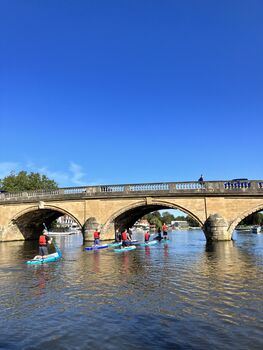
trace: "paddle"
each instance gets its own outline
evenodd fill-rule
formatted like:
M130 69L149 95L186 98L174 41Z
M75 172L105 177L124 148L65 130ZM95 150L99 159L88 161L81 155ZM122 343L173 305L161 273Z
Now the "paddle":
M54 246L56 251L61 258L62 256L62 254L60 250L56 244L53 238L52 241L52 242ZM49 232L46 225L45 224L44 222L43 225L47 232Z

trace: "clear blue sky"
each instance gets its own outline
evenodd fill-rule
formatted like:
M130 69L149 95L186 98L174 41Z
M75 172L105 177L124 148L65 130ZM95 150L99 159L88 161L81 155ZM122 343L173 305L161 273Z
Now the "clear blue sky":
M130 183L197 180L202 172L206 180L229 179L239 177L262 180L263 166L262 157L263 133L263 1L255 0L95 0L0 0L0 178L15 170L39 171L56 180L60 186L68 186L113 183Z

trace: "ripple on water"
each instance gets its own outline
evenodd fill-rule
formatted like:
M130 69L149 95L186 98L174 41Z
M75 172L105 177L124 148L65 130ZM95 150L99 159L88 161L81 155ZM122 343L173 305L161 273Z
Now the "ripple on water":
M166 244L159 243L152 247L139 247L134 251L122 254L115 254L111 249L94 252L85 251L79 238L70 235L65 242L62 237L58 242L64 257L60 262L38 266L26 266L25 261L34 254L36 247L18 242L10 244L2 243L2 254L0 254L0 325L1 329L0 348L7 349L38 349L42 348L69 349L158 349L232 349L234 344L237 349L262 349L262 312L263 242L250 236L236 237L236 241L211 246L207 246L202 232L185 232L170 233L170 242Z

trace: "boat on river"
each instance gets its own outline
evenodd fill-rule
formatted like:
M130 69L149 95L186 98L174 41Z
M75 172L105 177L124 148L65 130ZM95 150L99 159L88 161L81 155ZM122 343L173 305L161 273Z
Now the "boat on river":
M68 231L62 232L64 231L58 232L54 231L50 231L48 234L48 235L53 236L62 236L71 235L75 233L75 232Z
M261 233L261 226L260 225L256 225L252 227L251 232L257 234Z

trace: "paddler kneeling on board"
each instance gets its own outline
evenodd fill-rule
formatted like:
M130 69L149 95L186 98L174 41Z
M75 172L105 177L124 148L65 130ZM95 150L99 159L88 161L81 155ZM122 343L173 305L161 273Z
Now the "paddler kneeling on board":
M34 259L45 259L48 254L48 249L47 244L52 242L52 238L48 236L48 233L46 229L44 229L42 234L39 237L39 255L34 257Z
M145 243L148 243L150 239L150 235L148 231L147 231L144 236Z
M122 244L122 248L128 247L130 244L130 237L126 229L122 232L121 236Z

